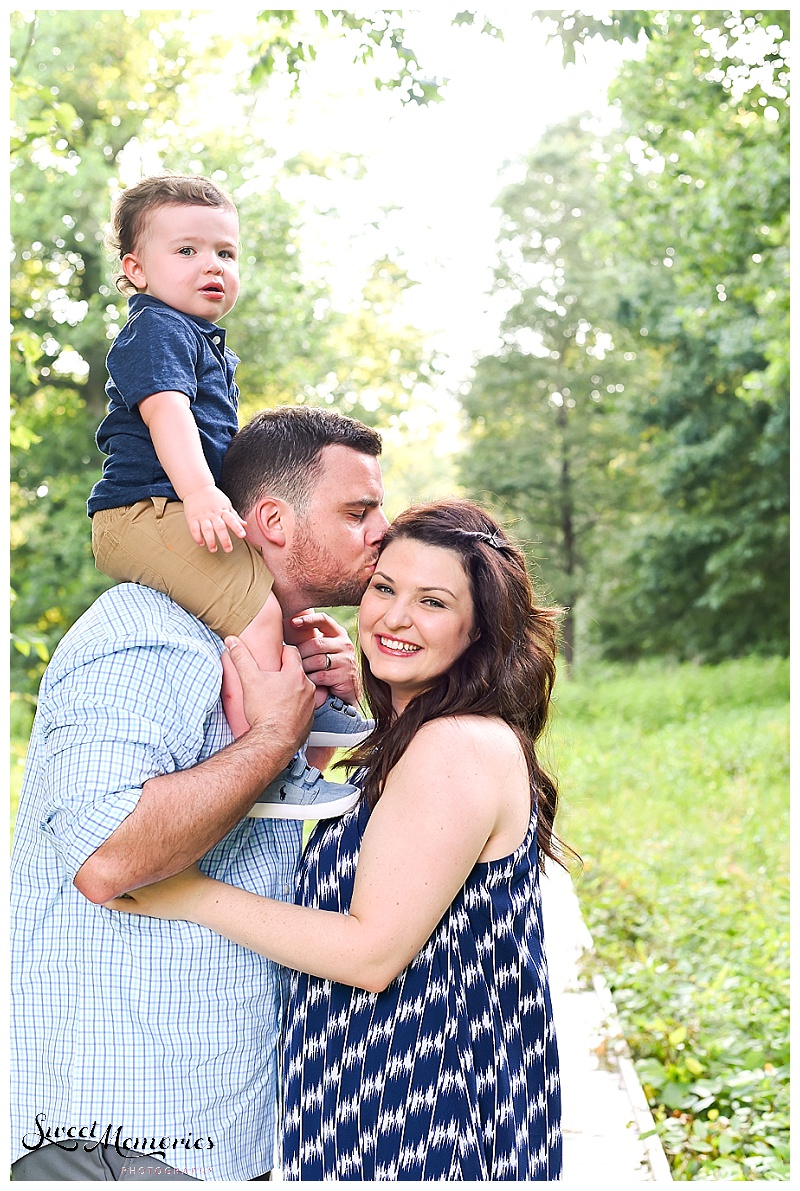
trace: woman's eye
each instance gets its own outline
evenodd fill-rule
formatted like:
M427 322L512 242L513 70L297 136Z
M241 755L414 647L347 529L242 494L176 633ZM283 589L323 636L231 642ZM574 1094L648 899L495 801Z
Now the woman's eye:
M388 585L381 583L374 583L373 586L373 590L377 591L383 594L392 594L392 589Z

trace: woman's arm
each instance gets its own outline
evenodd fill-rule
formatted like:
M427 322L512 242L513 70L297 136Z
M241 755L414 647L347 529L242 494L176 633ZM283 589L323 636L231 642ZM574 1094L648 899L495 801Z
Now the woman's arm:
M508 727L473 717L434 721L422 729L388 779L386 789L371 816L363 839L349 916L271 901L191 872L132 895L132 901L110 902L112 908L192 920L288 967L373 991L381 991L419 953L492 837L508 816L507 778L516 786L522 752Z

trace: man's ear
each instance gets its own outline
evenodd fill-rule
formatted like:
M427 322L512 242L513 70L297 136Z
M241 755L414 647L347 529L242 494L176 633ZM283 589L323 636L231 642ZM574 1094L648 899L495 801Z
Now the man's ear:
M254 530L266 541L274 546L286 547L294 522L293 510L289 504L277 498L267 497L259 501L246 518L250 533Z
M143 266L139 258L134 253L128 253L122 259L121 264L122 270L129 281L135 286L137 290L145 290L147 284Z

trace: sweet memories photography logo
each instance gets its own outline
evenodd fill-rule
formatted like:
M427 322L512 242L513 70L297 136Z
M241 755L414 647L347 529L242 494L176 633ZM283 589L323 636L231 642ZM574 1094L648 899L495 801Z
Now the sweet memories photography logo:
M125 1127L106 1124L103 1128L96 1120L90 1125L53 1126L48 1123L46 1113L40 1112L34 1117L34 1129L21 1138L21 1143L27 1151L33 1152L50 1143L68 1151L76 1151L80 1145L88 1154L100 1146L114 1149L119 1156L126 1157L132 1152L139 1156L166 1160L168 1156L174 1165L179 1165L189 1153L213 1149L215 1141L210 1137L195 1136L191 1131L183 1137L167 1136L126 1136Z

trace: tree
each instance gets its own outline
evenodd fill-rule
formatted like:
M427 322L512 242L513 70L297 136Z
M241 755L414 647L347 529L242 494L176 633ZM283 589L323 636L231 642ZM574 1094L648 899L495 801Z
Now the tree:
M92 438L105 409L105 360L110 340L124 320L124 299L113 289L112 268L103 243L110 199L126 161L166 164L173 170L211 174L237 198L243 231L242 296L233 315L232 344L243 361L237 375L242 393L242 419L263 406L306 400L327 400L376 422L405 406L412 385L430 374L424 344L411 328L404 328L396 344L388 332L392 304L400 299L405 281L389 261L376 265L357 316L334 312L325 286L305 277L299 244L300 216L262 169L272 150L247 124L246 103L252 83L245 76L241 119L216 128L197 126L189 103L195 81L213 73L225 47L215 41L204 54L188 46L178 15L67 11L13 16L14 130L12 145L12 413L13 682L16 689L33 693L44 661L59 636L109 582L94 569L85 501L102 463ZM309 168L301 158L287 168Z
M611 10L599 17L587 14L579 10L536 10L534 16L550 28L550 38L560 40L562 48L562 59L565 64L574 64L578 47L585 51L586 43L596 37L613 42L637 41L642 34L648 36L652 31L656 14L646 10Z
M12 625L18 649L11 654L14 684L30 690L55 639L108 581L93 570L84 501L100 465L92 435L104 408L104 361L111 329L119 322L120 299L113 293L102 239L113 175L121 152L153 119L168 120L177 110L186 68L179 37L152 16L128 20L123 40L116 13L58 12L43 18L17 13L12 16L12 97L11 224L14 252L11 277L12 357L11 493L13 566ZM159 67L151 68L157 48Z
M468 488L520 519L516 531L530 541L548 587L556 599L571 609L565 623L565 657L572 662L575 642L574 612L583 594L594 540L629 497L627 471L613 465L621 450L620 398L631 372L632 353L621 350L609 315L614 305L614 279L594 242L594 233L604 214L596 188L598 140L585 120L577 118L549 130L526 164L524 179L505 189L498 202L503 214L499 248L502 262L496 272L495 293L508 296L499 351L480 360L463 403L470 422L470 444L462 462L461 479Z
M500 501L536 542L556 598L582 611L578 622L607 655L627 657L653 652L714 659L751 650L782 652L787 648L788 570L788 141L785 14L678 13L611 14L609 20L564 13L562 26L578 45L597 32L619 39L640 33L648 37L645 57L625 64L613 92L620 125L602 144L578 138L575 127L551 130L529 160L524 180L501 197L504 220L496 291L508 295L501 348L480 362L464 403L471 423L471 445L461 473L466 483Z
M310 13L293 10L268 10L259 14L260 33L254 48L255 62L251 79L258 83L278 72L285 72L292 80L293 94L301 91L303 75L317 58L317 43L327 29L335 37L346 40L351 49L353 63L370 64L374 71L374 84L377 89L396 91L402 103L422 105L442 101L444 78L433 76L423 68L416 51L409 43L402 10L380 10L360 15L348 10L314 10ZM502 30L484 16L465 10L454 14L451 25L475 27L484 35L502 39Z
M605 195L615 217L614 236L626 291L618 315L659 363L659 380L635 413L634 425L648 445L646 471L659 505L652 515L629 520L628 546L618 554L597 614L606 649L626 656L644 649L715 658L755 650L781 653L788 645L788 123L784 36L772 12L757 17L715 13L662 13L643 60L625 65L615 89L622 122L612 150Z
M373 63L376 68L375 85L378 89L398 90L403 103L425 104L440 101L442 80L427 76L420 65L416 52L407 44L402 12L395 10L379 10L362 16L347 10L314 10L312 16L293 10L268 10L258 14L259 34L254 49L253 83L258 84L280 70L291 76L293 93L300 92L303 74L316 59L320 30L325 31L331 26L331 34L347 39L352 46L353 63ZM378 66L377 58L382 59L383 69Z

